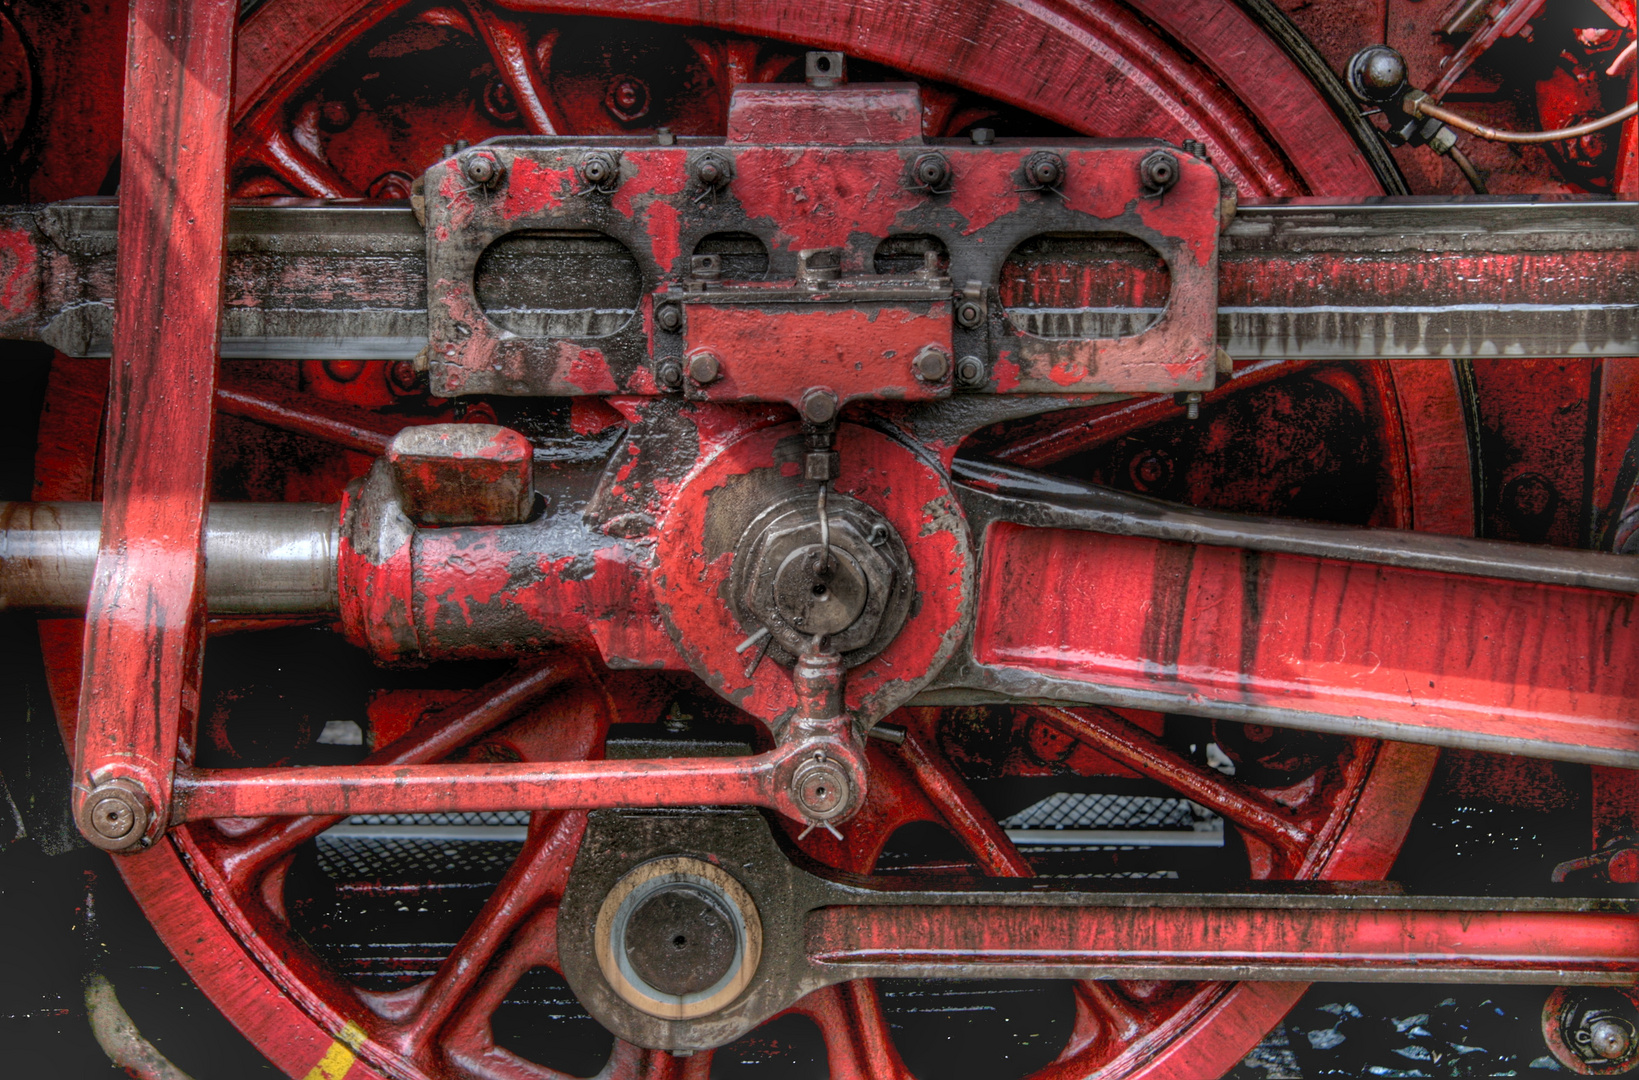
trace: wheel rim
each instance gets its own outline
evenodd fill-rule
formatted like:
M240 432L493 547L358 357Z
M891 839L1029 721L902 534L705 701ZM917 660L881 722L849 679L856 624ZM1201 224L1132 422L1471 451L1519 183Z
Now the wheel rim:
M439 1015L467 1049L451 1060L399 1030L366 1037L352 1025L356 1002L279 920L277 891L236 884L227 868L242 845L192 826L153 851L119 864L159 931L208 993L277 1065L303 1076L325 1055L362 1055L355 1077L373 1062L389 1073L539 1075L500 1051L483 1051L488 1025L479 1005L498 1002L512 978L536 961L550 967L551 951L513 951L466 1006ZM1175 48L1163 48L1140 99L1098 112L1026 93L995 65L980 71L905 39L868 50L825 21L819 8L805 42L846 47L854 55L1035 111L1083 131L1179 137L1170 118L1200 106L1213 136L1236 150L1218 155L1246 192L1261 194L1366 194L1377 190L1368 172L1326 166L1260 135L1256 116L1225 94L1219 81L1182 63ZM1217 984L1173 989L1148 1001L1100 984L1083 984L1077 995L1077 1028L1062 1058L1036 1075L1053 1077L1212 1075L1239 1059L1298 998L1302 984ZM1376 405L1389 484L1382 524L1471 532L1473 508L1451 500L1445 476L1469 463L1443 460L1440 448L1464 445L1455 382L1449 363L1387 369L1334 367ZM1401 745L1359 743L1343 756L1346 775L1308 849L1265 866L1264 875L1375 878L1387 871L1432 766L1434 751ZM239 133L246 160L268 164L267 140L291 115L292 103L355 36L400 11L395 5L358 13L277 0L258 9L241 36ZM815 993L793 1008L821 1025L835 1076L903 1073L870 986L858 983ZM1169 402L1157 400L1058 417L1031 431L988 436L1039 468L1166 419ZM1114 54L1094 33L1104 32L1128 49L1156 44L1123 10L1100 8L1053 40L1080 43L1071 70L1108 67ZM59 623L44 630L64 730L71 736L79 630ZM290 186L315 194L351 194L359 182L300 158L277 171ZM659 1071L704 1075L705 1064L618 1046L610 1075ZM526 851L573 850L577 815L537 816ZM74 474L42 477L40 498L89 498L91 462L86 454ZM94 448L97 409L72 420L59 402L57 431L79 426ZM551 893L551 874L518 872L520 897ZM1217 397L1246 393L1274 372L1248 369ZM810 849L833 866L862 858L814 839ZM925 812L907 796L882 821L902 824ZM1201 33L1190 8L1166 24L1182 36ZM722 29L778 36L758 15ZM550 940L549 907L529 917L536 939ZM1307 124L1323 126L1324 105L1311 93ZM376 1012L390 1016L408 997L374 999ZM600 692L602 723L622 708L608 692ZM697 25L708 21L684 4L670 16ZM1026 12L1036 25L1052 23L1043 7ZM487 14L470 6L454 13L471 21ZM943 114L947 125L962 118L956 101ZM905 771L891 762L877 762L880 774ZM919 719L934 740L933 716Z

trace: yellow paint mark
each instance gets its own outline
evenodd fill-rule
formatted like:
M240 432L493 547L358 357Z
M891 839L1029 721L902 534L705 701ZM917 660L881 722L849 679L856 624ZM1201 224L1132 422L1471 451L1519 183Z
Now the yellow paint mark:
M344 1080L355 1060L355 1050L365 1039L365 1033L359 1026L348 1021L338 1034L337 1038L317 1063L306 1075L305 1080Z

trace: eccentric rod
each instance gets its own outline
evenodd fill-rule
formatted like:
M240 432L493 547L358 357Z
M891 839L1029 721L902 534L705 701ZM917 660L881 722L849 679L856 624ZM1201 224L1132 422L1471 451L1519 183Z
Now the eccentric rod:
M217 503L209 507L205 546L207 607L212 615L294 615L337 611L337 549L339 537L339 507L328 503ZM99 549L103 504L96 502L27 503L0 501L0 609L25 609L49 613L84 613Z

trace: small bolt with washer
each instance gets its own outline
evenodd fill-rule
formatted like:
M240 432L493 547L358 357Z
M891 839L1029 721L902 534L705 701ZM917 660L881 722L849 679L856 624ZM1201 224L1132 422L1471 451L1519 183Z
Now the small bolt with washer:
M702 350L689 355L687 363L687 371L690 379L698 385L704 386L717 381L721 376L721 364L717 355L709 350Z
M1180 175L1180 165L1175 155L1166 150L1155 150L1146 155L1140 162L1139 167L1140 180L1147 194L1153 197L1163 194L1175 185Z
M913 162L910 171L911 186L930 194L945 194L950 192L951 167L948 159L940 152L930 152L919 155Z
M658 328L669 333L674 333L681 329L683 322L683 313L681 305L675 301L663 301L655 306L655 323Z
M1022 190L1056 192L1064 179L1066 171L1064 159L1058 154L1050 151L1037 151L1026 159L1023 170L1023 176L1026 187Z
M982 385L985 379L986 371L984 362L977 356L968 355L960 358L956 365L956 380L963 388L975 388Z
M657 372L657 380L662 387L669 390L676 390L681 388L683 380L683 372L681 364L674 360L665 360L659 366Z
M612 152L600 150L591 150L582 155L577 167L578 176L586 187L582 194L593 190L606 194L614 192L620 184L620 173L618 160Z
M477 187L487 190L494 190L503 175L503 169L497 157L490 151L481 149L470 152L463 158L462 165L463 173L468 181Z

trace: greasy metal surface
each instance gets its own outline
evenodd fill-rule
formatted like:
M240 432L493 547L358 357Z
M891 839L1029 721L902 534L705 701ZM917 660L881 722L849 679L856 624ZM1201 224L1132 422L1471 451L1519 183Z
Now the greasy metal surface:
M1236 358L1359 358L1381 356L1625 356L1639 351L1636 206L1630 202L1567 198L1376 198L1352 204L1311 198L1242 204L1220 243L1218 344ZM425 234L403 202L326 203L280 198L235 206L231 210L222 352L225 357L414 359L427 343ZM112 312L116 209L109 199L88 198L45 206L5 209L0 218L20 257L0 328L7 338L44 339L71 356L107 356Z
M324 613L337 609L336 572L339 507L325 504L282 503L276 504L216 503L209 508L205 532L205 587L207 611L217 615L272 615ZM97 554L102 513L101 503L0 503L0 606L56 613L84 612Z

